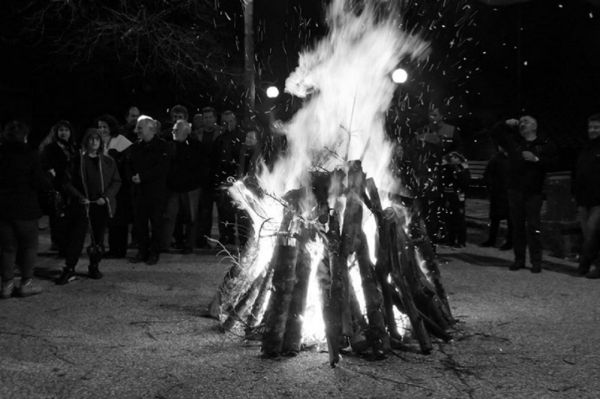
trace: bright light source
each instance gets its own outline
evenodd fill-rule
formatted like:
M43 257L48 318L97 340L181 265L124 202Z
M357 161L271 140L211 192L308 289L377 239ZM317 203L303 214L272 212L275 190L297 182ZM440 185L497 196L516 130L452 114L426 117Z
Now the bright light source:
M268 98L277 98L279 95L279 90L278 88L274 86L267 87L266 94Z
M408 77L407 71L401 68L397 68L399 69L394 70L392 74L392 81L395 83L399 84L404 83L407 81Z

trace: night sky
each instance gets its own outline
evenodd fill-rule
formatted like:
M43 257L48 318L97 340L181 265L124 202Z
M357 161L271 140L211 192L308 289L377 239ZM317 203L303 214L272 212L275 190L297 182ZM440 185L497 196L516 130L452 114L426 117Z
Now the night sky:
M449 121L461 126L469 138L500 118L516 116L523 111L539 118L542 129L568 151L573 152L583 143L587 115L600 111L600 8L582 0L535 0L509 6L493 7L476 0L425 2L411 0L407 24L420 31L432 44L433 52L428 65L410 65L411 78L400 91L416 98L425 93L423 106L404 110L415 125L423 122L428 102L445 103ZM98 53L85 63L71 71L62 67L48 68L39 66L55 55L22 40L13 32L20 26L13 20L2 22L0 48L5 57L0 85L3 106L0 112L0 123L20 113L43 133L51 123L62 117L74 120L80 127L97 114L109 112L121 117L123 108L136 102L149 112L162 113L174 103L181 102L194 109L211 103L220 108L231 105L232 91L217 90L209 85L194 89L194 85L176 86L167 76L157 75L146 78L128 72L127 79L123 79L122 66L107 59L106 53ZM276 84L282 89L285 78L296 66L298 52L324 34L324 3L319 0L255 0L256 47L259 72L257 85L259 96L267 85ZM238 37L238 45L227 44L231 49L230 65L241 64L241 49L243 26L240 1L216 1L220 8L228 13L229 25L214 25L233 31ZM9 7L10 0L3 7Z

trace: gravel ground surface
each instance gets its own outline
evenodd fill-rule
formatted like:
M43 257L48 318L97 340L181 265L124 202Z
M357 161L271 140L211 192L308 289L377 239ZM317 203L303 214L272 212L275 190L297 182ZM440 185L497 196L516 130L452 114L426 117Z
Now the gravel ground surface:
M526 270L508 272L511 254L470 245L460 250L441 247L439 252L443 279L455 316L460 320L451 343L437 342L431 356L418 354L416 342L409 341L407 351L397 352L378 362L346 355L337 369L329 368L327 354L315 351L301 353L298 357L264 361L259 357L260 347L219 331L216 321L199 316L214 293L228 267L227 263L213 254L165 255L157 266L132 265L122 261L102 261L103 280L95 281L83 276L64 287L55 286L50 279L60 270L60 260L46 256L40 257L37 273L45 292L39 296L0 301L0 398L24 399L43 398L282 398L600 398L600 312L600 282L571 276L576 265L555 259L548 259L543 272L537 276ZM473 242L482 241L476 232ZM79 270L86 271L83 260Z

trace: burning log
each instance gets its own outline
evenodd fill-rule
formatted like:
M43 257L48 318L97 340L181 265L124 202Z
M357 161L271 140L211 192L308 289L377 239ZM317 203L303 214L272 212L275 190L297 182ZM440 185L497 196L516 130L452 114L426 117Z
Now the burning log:
M311 262L311 257L307 250L305 245L308 238L306 234L300 241L298 256L295 270L296 276L296 282L292 294L292 299L289 307L287 324L286 325L283 345L282 350L283 354L292 356L297 354L301 351L302 335L303 314L306 304Z
M447 330L453 321L435 260L428 251L432 248L426 236L418 229L419 217L409 208L400 208L398 202L383 210L377 188L371 179L366 180L359 161L348 165L347 184L345 188L340 185L342 174L335 172L327 177L320 173L313 181L312 196L309 190L292 190L282 203L286 210L278 229L276 244L269 266L252 281L244 284L229 281L224 287L245 287L228 306L220 307L228 315L222 319L224 328L231 328L238 320L246 320L247 333L258 326L262 329L262 352L265 357L297 354L302 348L303 339L302 334L307 302L316 300L308 295L312 277L318 287L326 341L328 348L330 364L334 368L340 360L340 355L349 344L355 353L370 352L375 359L383 358L388 350L402 346L403 339L397 320L398 314L405 314L410 321L414 338L418 341L422 353L431 353L433 337L450 340ZM367 237L363 225L365 217L362 209L366 205L375 217L378 233L375 240L376 261L371 259ZM320 260L315 266L307 247L310 243L317 244L317 236L322 238ZM350 280L350 265L356 259L358 279ZM233 279L248 278L243 269ZM330 204L336 204L333 210L327 206L328 195ZM338 183L333 186L326 186L334 180ZM311 214L305 211L310 203ZM318 269L311 273L311 264Z
M273 258L275 265L272 281L273 291L271 295L266 315L265 330L262 341L262 351L264 355L270 357L279 355L282 351L285 332L288 319L289 309L295 282L296 263L298 251L296 247L292 245L279 244L276 248Z

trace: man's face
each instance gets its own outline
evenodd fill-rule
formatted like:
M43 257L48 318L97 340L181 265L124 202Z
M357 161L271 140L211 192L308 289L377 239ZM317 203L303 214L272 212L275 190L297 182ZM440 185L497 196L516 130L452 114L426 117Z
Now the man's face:
M429 119L432 124L438 124L442 121L442 117L441 113L438 109L434 109L430 111L429 115Z
M174 124L172 131L172 136L174 141L182 142L186 140L189 134L189 129L182 123L178 122Z
M222 116L222 123L226 130L229 131L233 131L236 127L237 123L236 116L233 114L226 114Z
M146 142L151 141L155 134L155 130L150 120L144 119L140 121L139 120L136 126L136 132L139 138L144 141Z
M171 114L171 118L173 123L177 122L179 120L187 120L187 119L184 113L180 112L175 112Z
M597 138L600 138L600 121L589 121L588 124L588 136L590 140L593 140Z
M71 133L70 129L68 127L64 126L60 126L57 130L57 137L60 139L64 141L68 141L70 139Z
M254 146L257 144L257 135L255 131L248 131L246 135L245 141L245 145L253 147Z
M201 115L203 115L203 120L205 128L206 127L213 127L216 123L216 115L212 112L205 112Z
M140 112L138 108L136 107L131 107L128 112L128 114L126 118L126 121L129 126L133 126L136 125L137 120L140 116Z
M537 122L533 117L529 116L524 116L519 119L519 130L522 136L528 136L532 134L536 134L537 130Z
M203 117L202 115L195 115L193 118L192 125L192 127L194 130L198 130L203 128L204 124Z

